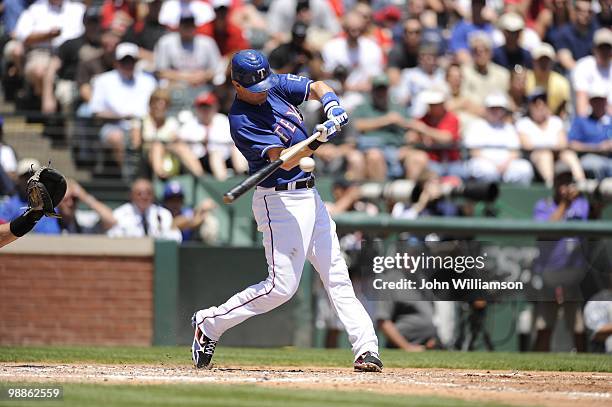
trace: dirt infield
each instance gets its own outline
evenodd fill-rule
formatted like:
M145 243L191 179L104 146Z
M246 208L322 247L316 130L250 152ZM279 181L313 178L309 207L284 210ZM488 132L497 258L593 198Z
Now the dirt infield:
M178 366L122 365L68 364L21 364L1 363L0 368L0 381L39 382L43 381L66 382L161 384L166 383L252 384L271 387L333 389L347 391L354 389L391 394L422 395L442 396L477 401L492 401L515 405L580 406L612 405L612 373L523 372L434 369L386 369L382 374L356 373L349 369L327 368L232 367L226 366L198 372L190 367Z

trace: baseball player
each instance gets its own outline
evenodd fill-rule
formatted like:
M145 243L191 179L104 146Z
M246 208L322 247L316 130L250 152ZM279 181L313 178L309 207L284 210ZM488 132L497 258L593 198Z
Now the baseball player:
M348 116L331 88L323 82L289 74L275 74L271 72L268 61L262 53L254 50L244 50L235 54L231 62L232 82L237 94L229 115L232 137L237 147L247 160L251 174L279 157L283 150L309 137L298 107L304 100L320 100L329 120L315 127L321 136L256 187L252 207L258 230L262 233L269 274L265 280L238 293L221 305L197 311L192 318L195 333L192 348L192 359L197 368L209 367L218 341L224 332L252 316L267 312L288 301L297 290L305 260L309 260L317 270L334 308L346 330L355 356L354 370L381 372L383 365L378 354L378 343L372 322L363 306L356 298L339 245L334 223L314 186L315 180L311 173L303 172L298 165L300 158L311 156L316 148L336 135L341 127L348 123Z
M62 200L66 192L67 185L64 176L56 170L48 167L42 167L28 179L27 188L28 208L23 214L14 219L8 224L0 224L0 248L12 242L31 231L39 220L44 216L52 216L57 217L54 209Z

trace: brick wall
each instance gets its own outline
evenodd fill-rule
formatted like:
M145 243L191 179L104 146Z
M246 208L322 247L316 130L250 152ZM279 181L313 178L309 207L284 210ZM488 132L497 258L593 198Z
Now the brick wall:
M4 254L0 255L0 345L84 344L91 345L151 345L153 336L153 257L42 255L33 257L22 254Z

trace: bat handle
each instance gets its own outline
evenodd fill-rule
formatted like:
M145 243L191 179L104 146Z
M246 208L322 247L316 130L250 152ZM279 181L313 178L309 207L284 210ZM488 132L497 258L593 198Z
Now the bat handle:
M230 204L234 202L235 198L234 194L233 194L229 192L223 195L223 202L226 204Z

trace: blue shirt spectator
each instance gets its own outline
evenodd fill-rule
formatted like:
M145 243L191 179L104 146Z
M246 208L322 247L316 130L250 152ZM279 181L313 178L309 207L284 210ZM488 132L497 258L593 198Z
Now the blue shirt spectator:
M568 49L571 53L574 59L577 60L591 54L593 43L593 38L595 31L600 27L596 20L593 20L587 30L583 32L579 31L576 26L572 24L568 24L560 28L556 34L556 38L553 39L555 49L558 51L562 49Z
M463 50L469 52L469 39L472 34L476 32L484 32L492 36L495 28L489 23L485 23L479 25L463 20L458 23L452 30L450 41L450 51L453 53Z
M498 47L493 50L493 54L492 61L496 64L501 66L509 70L513 69L515 65L519 65L530 69L533 67L533 63L532 58L530 52L522 48L518 48L518 49L514 51L510 51L506 48L502 46L503 47Z
M2 18L5 33L10 34L14 31L16 25L20 15L35 1L31 0L4 0L4 8Z
M573 121L569 133L569 141L577 141L586 144L591 144L596 145L608 140L612 140L612 118L607 114L597 119L593 115L586 117L576 117Z

